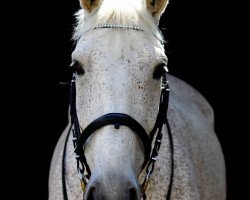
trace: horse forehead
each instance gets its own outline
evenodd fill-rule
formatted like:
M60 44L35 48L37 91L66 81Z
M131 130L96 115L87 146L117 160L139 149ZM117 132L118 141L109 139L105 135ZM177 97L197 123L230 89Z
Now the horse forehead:
M135 31L121 32L116 32L113 30L111 30L110 34L103 35L100 31L94 29L92 36L88 33L85 37L81 38L78 42L75 50L72 54L72 58L80 58L85 57L94 59L96 61L103 61L103 62L107 61L109 62L126 59L130 59L127 61L134 62L141 61L145 60L152 61L158 58L164 58L166 61L166 57L164 52L164 48L156 43L150 42L147 37L139 32Z

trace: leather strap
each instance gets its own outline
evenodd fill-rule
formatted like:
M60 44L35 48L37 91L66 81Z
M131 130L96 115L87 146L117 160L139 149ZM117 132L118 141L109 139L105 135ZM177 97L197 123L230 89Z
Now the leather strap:
M132 131L138 135L142 142L144 146L144 154L145 152L144 162L142 166L142 171L150 158L151 148L151 142L145 130L135 119L130 116L126 114L120 113L109 113L98 118L91 123L83 130L77 143L77 146L75 151L77 155L84 156L85 158L83 147L88 138L97 130L105 126L109 125L113 125L117 130L121 126L125 126L129 127ZM86 157L84 162L83 160L85 165Z
M154 169L154 164L160 148L162 133L162 128L164 124L167 126L167 131L169 138L171 158L171 172L170 181L169 185L166 199L170 200L173 182L174 170L174 148L172 135L170 127L167 119L167 115L169 100L169 86L166 77L167 71L167 67L164 65L159 67L158 71L156 70L154 74L154 78L158 78L161 73L162 82L161 80L161 94L160 99L159 110L155 124L153 129L148 136L145 130L135 119L130 116L126 114L120 113L109 113L98 118L89 124L81 133L76 108L76 94L75 77L74 73L71 81L70 98L70 107L71 123L73 128L69 130L69 135L72 130L73 134L73 142L75 150L77 162L77 167L78 171L82 176L81 178L86 185L87 183L85 178L89 179L91 175L91 172L86 159L84 152L84 145L87 140L94 132L103 127L109 125L114 125L114 128L119 129L120 126L127 126L135 133L139 136L144 146L144 151L145 155L143 164L141 169L142 171L147 164L147 170L148 176L144 179L148 182L148 178L152 173ZM63 156L62 169L62 176L63 192L64 200L68 200L67 196L65 176L65 167L66 145L68 138L68 136L67 137L64 148ZM155 136L156 135L155 145L151 154L151 144ZM146 194L144 193L142 198L146 199ZM85 168L88 174L86 175L84 174ZM82 167L83 168L79 167L81 162Z

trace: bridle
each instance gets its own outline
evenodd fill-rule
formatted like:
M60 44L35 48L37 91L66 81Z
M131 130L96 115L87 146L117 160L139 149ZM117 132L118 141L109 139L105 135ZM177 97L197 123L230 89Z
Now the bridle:
M151 176L154 170L155 163L160 149L163 134L162 131L163 125L166 125L168 134L171 158L171 169L170 180L166 199L170 200L173 182L174 166L174 155L173 142L171 130L168 122L167 115L169 100L169 93L170 91L167 79L167 74L168 70L166 64L162 64L164 65L158 66L153 75L153 78L157 79L161 78L161 90L159 108L155 124L149 135L137 120L132 117L123 113L109 113L99 117L92 122L81 132L76 107L76 73L73 72L70 88L70 109L71 125L67 135L63 151L62 170L62 180L64 200L68 200L66 187L65 172L66 145L71 131L73 135L73 143L77 164L77 168L83 192L91 176L91 171L84 153L84 145L88 138L99 129L108 125L114 125L114 129L119 129L120 126L125 126L131 129L134 133L138 135L144 147L144 162L141 168L141 173L146 166L146 176L141 185L142 197L146 200L146 190ZM125 28L118 25L109 26L103 25L104 26L95 28L93 29L102 28ZM143 31L142 29L138 28L124 27L128 29ZM150 146L154 142L153 148Z

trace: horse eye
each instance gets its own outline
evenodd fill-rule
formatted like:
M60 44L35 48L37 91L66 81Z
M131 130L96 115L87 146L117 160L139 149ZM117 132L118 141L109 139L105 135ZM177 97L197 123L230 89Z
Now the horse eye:
M75 61L73 61L70 66L72 67L73 72L76 72L78 76L79 75L84 75L84 73L85 73L83 68L80 64L79 62Z
M163 70L166 65L167 64L163 62L159 64L155 67L155 70L153 74L153 78L156 79L160 79L163 72Z

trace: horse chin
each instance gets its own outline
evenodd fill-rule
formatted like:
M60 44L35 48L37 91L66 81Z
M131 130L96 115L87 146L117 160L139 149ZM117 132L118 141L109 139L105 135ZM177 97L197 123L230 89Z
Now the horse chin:
M139 184L136 178L132 175L128 175L126 176L119 174L116 171L116 174L112 173L108 173L104 175L100 176L92 176L88 184L87 185L84 195L84 199L87 200L140 200L141 198L141 189Z

